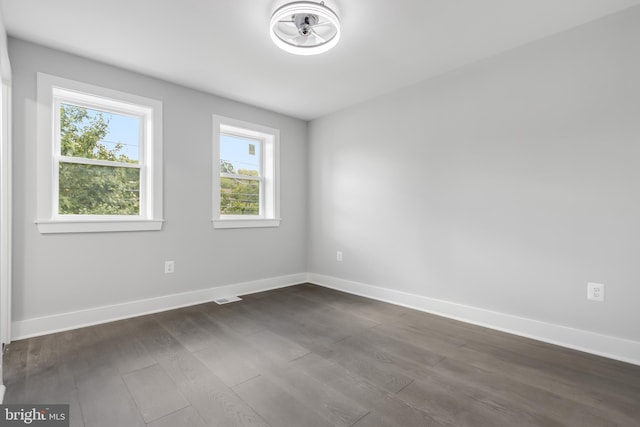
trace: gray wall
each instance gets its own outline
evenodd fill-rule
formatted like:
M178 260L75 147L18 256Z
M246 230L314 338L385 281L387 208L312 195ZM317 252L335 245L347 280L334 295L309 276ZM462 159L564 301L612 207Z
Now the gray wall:
M636 7L455 71L312 122L309 131L310 187L309 268L311 272L619 337L640 341L638 306L640 290L640 8ZM586 301L587 281L606 283L606 302L598 303ZM336 250L344 251L344 262L336 262Z
M9 52L14 74L13 87L14 199L13 316L14 321L254 280L306 272L306 220L307 126L306 122L235 102L15 39L9 39ZM163 104L164 122L164 227L160 232L96 233L88 234L40 235L34 223L36 216L36 72L42 72L161 100ZM282 224L279 228L213 230L211 222L211 166L212 113L281 129L281 208ZM164 260L176 260L176 273L164 275Z

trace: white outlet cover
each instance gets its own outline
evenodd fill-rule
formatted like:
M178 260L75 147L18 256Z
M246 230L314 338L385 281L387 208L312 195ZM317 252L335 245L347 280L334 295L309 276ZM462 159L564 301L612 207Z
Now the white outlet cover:
M173 273L175 270L175 262L173 261L165 261L165 273Z
M593 301L604 302L605 285L598 283L592 283L588 283L587 299Z

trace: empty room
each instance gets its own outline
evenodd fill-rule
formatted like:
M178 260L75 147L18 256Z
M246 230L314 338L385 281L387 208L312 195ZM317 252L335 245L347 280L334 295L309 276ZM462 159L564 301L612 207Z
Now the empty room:
M315 1L269 0L0 0L0 343L0 425L112 427L264 426L268 427L373 426L407 427L640 426L640 211L640 0L337 0Z

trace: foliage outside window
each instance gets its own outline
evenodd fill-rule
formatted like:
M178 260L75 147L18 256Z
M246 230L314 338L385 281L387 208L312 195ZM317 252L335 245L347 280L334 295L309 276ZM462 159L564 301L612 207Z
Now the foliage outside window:
M263 192L264 178L261 174L262 168L262 141L236 136L231 134L221 133L220 138L220 215L261 215L260 196Z
M138 160L139 155L140 117L130 117L63 103L59 106L60 142L60 152L58 182L58 215L140 215L140 164ZM118 121L118 129L109 128L112 121ZM105 139L108 135L113 135L116 131L120 134L111 137L117 141Z
M162 105L159 101L39 73L38 78L38 118L39 122L38 153L38 226L41 233L110 231L159 230L162 224Z
M214 227L219 228L258 227L279 226L277 183L277 149L279 142L279 134L278 130L236 120L214 116L214 170Z

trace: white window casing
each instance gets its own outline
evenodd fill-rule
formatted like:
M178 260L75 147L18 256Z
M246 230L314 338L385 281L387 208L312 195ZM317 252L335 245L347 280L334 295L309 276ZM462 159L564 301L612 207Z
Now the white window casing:
M278 227L280 223L279 176L279 131L280 130L235 119L213 115L213 140L212 195L213 225L215 229L234 228ZM221 135L226 135L224 134L259 141L261 147L260 174L256 177L221 173L220 158ZM226 215L221 213L221 177L226 177L260 181L259 215Z
M163 221L163 188L162 105L161 101L58 77L38 72L37 86L38 90L37 181L37 216L36 223L40 233L60 233L161 230ZM138 215L80 215L60 214L58 207L59 193L58 171L60 163L115 167L136 168L140 170L140 207ZM76 157L66 157L62 155L60 147L60 104L67 104L117 114L140 117L140 142L138 163L128 163Z

